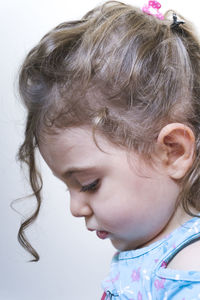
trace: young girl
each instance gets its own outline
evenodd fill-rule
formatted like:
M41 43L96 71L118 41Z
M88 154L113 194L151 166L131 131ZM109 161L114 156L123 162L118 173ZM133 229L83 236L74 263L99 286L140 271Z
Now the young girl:
M70 193L71 212L76 217L84 217L87 229L95 232L100 239L109 239L118 251L113 259L109 276L103 282L104 295L102 299L123 299L136 300L177 299L183 300L200 299L200 220L199 216L200 206L199 196L200 184L200 46L191 24L181 16L169 11L163 17L160 11L160 3L150 0L143 10L115 1L110 1L89 12L80 20L61 24L44 36L37 46L32 49L26 58L20 73L19 85L21 96L28 111L25 139L18 153L19 160L29 165L30 183L37 200L37 210L19 229L19 242L38 260L39 256L25 237L25 228L36 219L39 212L41 200L42 179L36 168L35 151L37 147L53 173L67 185Z

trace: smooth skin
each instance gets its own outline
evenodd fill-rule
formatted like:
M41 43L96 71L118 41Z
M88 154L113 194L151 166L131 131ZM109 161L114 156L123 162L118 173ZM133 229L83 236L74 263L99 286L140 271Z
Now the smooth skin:
M184 211L176 201L180 190L178 180L182 178L191 167L195 156L195 138L191 129L183 124L177 123L167 124L161 131L156 142L156 152L153 157L154 167L147 163L134 152L130 153L110 143L101 135L97 134L97 141L102 151L97 147L93 139L91 129L87 127L64 129L58 134L53 136L47 136L40 142L39 147L41 154L55 176L62 180L68 187L70 194L70 207L72 215L76 217L84 217L87 229L94 231L106 231L114 247L121 251L136 249L150 244L160 239L168 234L191 218ZM197 247L190 246L186 248L191 248L190 259L192 265L192 257L196 256L200 249L199 243L195 243ZM179 253L172 261L174 265L168 266L175 268L180 265ZM90 191L84 191L83 187L92 183L95 188ZM181 267L185 269L185 256L181 254ZM186 269L192 267L187 264Z

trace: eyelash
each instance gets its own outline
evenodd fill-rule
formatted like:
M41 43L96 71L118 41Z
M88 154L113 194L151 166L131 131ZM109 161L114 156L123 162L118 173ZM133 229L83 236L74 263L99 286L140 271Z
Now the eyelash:
M84 192L91 191L93 192L97 190L99 181L99 179L96 180L88 185L84 186L82 186L80 192Z

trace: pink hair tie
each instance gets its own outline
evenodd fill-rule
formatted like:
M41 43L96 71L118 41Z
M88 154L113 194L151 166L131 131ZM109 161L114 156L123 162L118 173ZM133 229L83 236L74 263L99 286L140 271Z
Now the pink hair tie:
M161 8L161 4L157 1L150 1L149 0L148 5L144 5L142 9L143 12L149 15L155 16L157 18L162 20L164 19L164 15L158 10Z

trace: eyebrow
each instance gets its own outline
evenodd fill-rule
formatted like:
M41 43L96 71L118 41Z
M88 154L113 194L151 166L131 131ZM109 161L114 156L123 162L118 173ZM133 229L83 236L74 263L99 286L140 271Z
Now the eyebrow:
M97 167L89 166L87 167L78 167L80 168L74 167L69 169L62 174L60 175L64 178L67 179L71 177L74 173L81 173L90 171L94 171L98 168Z

